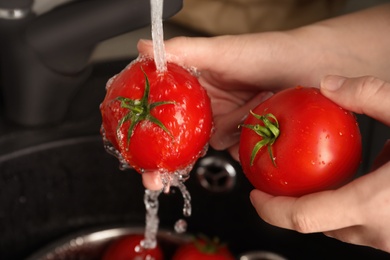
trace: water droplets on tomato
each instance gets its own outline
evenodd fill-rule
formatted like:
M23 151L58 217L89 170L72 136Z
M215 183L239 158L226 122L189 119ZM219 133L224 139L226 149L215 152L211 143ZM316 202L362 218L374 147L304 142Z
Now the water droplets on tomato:
M183 125L185 121L185 119L183 115L181 110L177 110L174 116L174 117L176 120L178 124Z
M193 167L193 163L186 167L173 173L162 169L159 170L160 175L164 188L158 191L145 190L144 198L144 202L146 210L146 215L145 238L141 243L140 247L146 249L151 248L155 248L157 244L157 235L159 223L158 212L159 205L158 198L162 192L166 193L170 192L171 187L175 187L179 189L182 194L184 202L183 209L183 216L188 217L192 215L191 196L184 183L189 178L189 174ZM119 161L119 169L124 170L130 169L132 168L124 159L119 151L107 140L103 126L101 129L104 147L108 153L116 157ZM185 232L187 228L187 222L183 219L179 219L175 224L174 229L176 232L181 233ZM201 157L205 155L208 149L208 144L201 150ZM144 168L138 171L142 174L146 172Z
M193 87L191 82L187 81L186 81L184 85L185 85L188 90L191 90Z
M122 155L111 143L106 137L106 133L104 128L102 125L101 129L101 133L103 141L103 145L106 152L115 157L119 160L119 169L122 170L132 169L132 168L124 159Z
M106 91L110 88L114 80L117 76L118 75L114 75L114 76L110 78L107 82L105 87Z
M146 189L144 195L144 201L146 212L146 222L144 238L141 242L139 248L140 252L145 249L157 247L157 235L159 224L158 212L159 204L159 196L163 193L169 193L172 187L176 188L181 192L184 201L183 210L183 217L190 217L192 212L191 201L191 196L184 183L189 178L189 174L193 167L194 161L189 165L173 172L162 169L158 169L159 175L164 187L162 190L154 191ZM158 76L162 78L171 74L165 73L167 69L163 41L162 16L162 5L163 1L159 0L152 0L151 5L152 29L152 38L153 42L154 58L157 70ZM119 168L122 170L130 169L132 168L124 159L120 152L107 140L103 127L101 129L105 149L110 154L115 156L119 161ZM183 219L179 219L175 224L174 228L176 232L181 233L186 231L187 227L187 222ZM141 56L126 66L125 70L129 70L135 62L139 62L151 59L145 56ZM194 76L199 78L199 72L193 67L184 67ZM186 119L183 114L176 114L179 125ZM204 156L209 148L207 143L204 148L199 152L200 156ZM111 86L117 75L110 79L106 86L107 91ZM179 105L185 110L187 105L185 98ZM185 87L189 89L193 88L192 83L189 81L185 83ZM127 140L119 130L118 135L120 140ZM149 170L141 169L137 169L141 174L145 174ZM169 89L163 93L167 96L172 95ZM180 126L181 131L188 132L188 129L184 129ZM149 127L147 122L140 127ZM203 109L203 103L197 107ZM174 85L173 89L182 87ZM199 127L195 131L202 131ZM120 83L125 85L125 82ZM152 258L145 258L150 260Z

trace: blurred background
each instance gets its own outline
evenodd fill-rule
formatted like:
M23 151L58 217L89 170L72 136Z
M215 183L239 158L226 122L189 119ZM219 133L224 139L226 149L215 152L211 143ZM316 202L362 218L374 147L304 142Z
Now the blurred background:
M359 10L388 2L388 0L361 0L309 1L301 0L281 1L264 0L246 1L232 1L184 0L181 12L165 22L164 26L165 30L164 33L166 40L175 36L206 36L228 34L237 34L251 32L270 30L279 30L297 27L305 24L334 16ZM135 47L138 39L143 38L150 39L150 28L146 27L127 34L122 35L104 42L98 45L93 55L93 59L98 60L122 57L120 56L131 57L137 56L137 51ZM253 11L252 17L248 19L246 9L250 9L257 6L258 11ZM213 12L220 14L225 12L225 15L215 15ZM52 2L47 0L39 0L43 2ZM216 4L209 4L212 2Z

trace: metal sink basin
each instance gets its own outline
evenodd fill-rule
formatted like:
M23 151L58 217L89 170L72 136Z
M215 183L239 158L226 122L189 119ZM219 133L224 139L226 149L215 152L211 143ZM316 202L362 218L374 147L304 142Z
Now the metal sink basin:
M83 230L64 237L44 247L27 258L26 260L56 260L54 259L69 260L79 259L88 260L97 260L101 258L105 251L111 243L127 235L143 234L144 230L141 226L124 226L122 227L117 227ZM190 237L183 235L179 235L166 230L160 230L157 235L157 239L166 259L170 259L178 247L186 242L190 241Z
M60 125L42 128L21 128L0 120L0 259L24 259L37 253L65 237L86 230L98 229L104 226L131 226L143 227L145 222L145 210L143 202L144 189L139 174L131 170L121 171L117 159L107 153L104 149L99 132L100 118L98 107L104 95L104 85L108 78L119 71L128 61L95 65L93 75L74 99L66 121ZM201 233L211 236L218 236L225 241L237 257L246 252L262 250L274 252L288 259L388 259L388 254L369 248L346 244L319 234L306 235L270 226L258 217L249 200L249 192L253 189L241 171L239 164L233 160L228 153L210 149L207 155L196 164L186 185L192 196L192 216L184 219L188 222L188 235ZM183 217L182 210L183 202L180 192L173 189L172 193L160 195L160 227L165 230L172 231L175 222ZM367 167L375 151L384 140L372 139L364 144L369 152L362 167ZM388 129L375 125L365 124L365 134Z

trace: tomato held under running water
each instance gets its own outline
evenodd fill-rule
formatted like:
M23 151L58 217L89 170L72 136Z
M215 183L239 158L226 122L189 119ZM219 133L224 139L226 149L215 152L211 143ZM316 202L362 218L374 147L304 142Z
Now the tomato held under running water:
M305 194L338 187L350 180L358 168L361 158L362 149L361 136L355 116L322 95L318 89L312 88L296 87L279 92L253 109L242 126L242 131L240 139L239 153L241 165L246 176L255 188L274 195L301 196Z
M187 70L173 63L167 63L167 71L161 72L157 71L153 59L139 58L133 62L107 83L107 93L100 107L102 116L102 132L105 137L120 154L127 163L141 173L145 171L154 171L158 170L170 173L190 168L204 151L210 137L213 124L210 100L205 90L199 83L196 77Z

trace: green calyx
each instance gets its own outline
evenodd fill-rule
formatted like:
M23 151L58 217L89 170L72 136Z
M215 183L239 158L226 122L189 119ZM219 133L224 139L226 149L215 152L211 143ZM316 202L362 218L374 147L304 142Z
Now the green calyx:
M226 246L226 245L221 243L219 238L217 237L213 237L212 239L202 234L201 234L197 236L199 237L194 237L193 240L193 242L198 251L207 254L216 254L220 248Z
M279 123L274 115L270 113L265 115L260 115L256 114L252 111L250 111L250 114L261 121L263 123L262 125L258 124L254 125L243 124L239 126L248 128L252 130L257 134L263 139L256 143L253 149L251 154L250 165L252 166L255 158L260 149L266 146L272 162L276 168L276 165L273 154L272 150L272 146L278 137L280 133L279 127Z
M121 103L121 107L127 109L128 111L122 119L118 122L117 131L125 122L130 121L130 126L128 130L127 137L127 142L129 143L135 127L140 121L147 120L157 125L167 133L173 139L174 138L170 131L166 128L162 122L150 114L151 110L158 106L170 104L175 104L175 101L164 101L149 103L150 85L149 80L145 72L142 70L144 74L145 80L145 88L143 96L140 100L134 100L129 98L121 97L116 97Z

